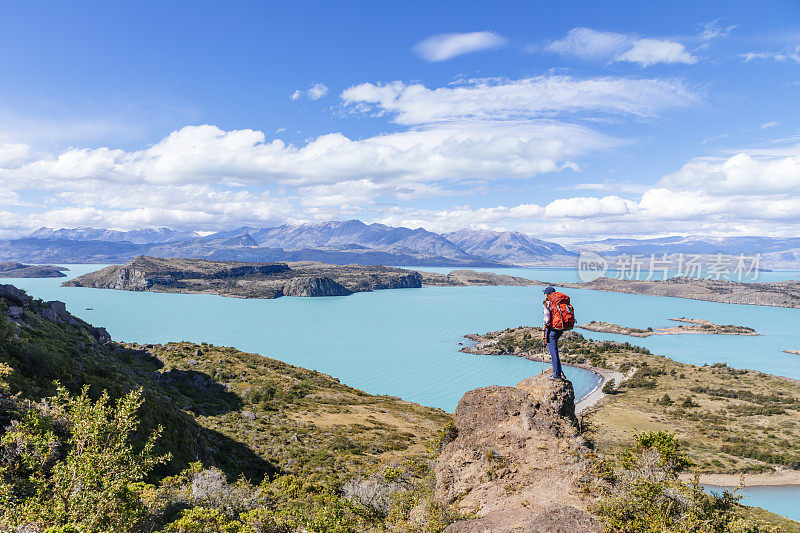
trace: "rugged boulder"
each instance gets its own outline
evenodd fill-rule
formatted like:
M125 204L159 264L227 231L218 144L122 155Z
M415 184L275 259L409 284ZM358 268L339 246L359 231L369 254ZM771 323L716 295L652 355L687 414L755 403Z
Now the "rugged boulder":
M544 373L524 379L516 385L516 388L524 390L532 395L533 398L557 412L561 417L566 419L574 424L577 423L575 412L575 396L573 387L571 382L565 379L557 380L551 380L548 375Z
M524 381L526 388L491 386L467 392L457 406L454 419L456 438L444 447L435 467L436 497L442 501L456 503L463 510L478 511L480 519L457 522L447 531L597 531L590 516L583 512L587 505L577 490L578 480L585 474L587 449L574 426L574 393L568 380L550 382L544 378L535 377ZM575 528L559 529L552 525L560 515L570 515ZM590 524L581 530L579 523Z
M12 285L6 284L0 284L0 299L6 300L12 304L23 307L28 307L31 300L29 296L22 290Z

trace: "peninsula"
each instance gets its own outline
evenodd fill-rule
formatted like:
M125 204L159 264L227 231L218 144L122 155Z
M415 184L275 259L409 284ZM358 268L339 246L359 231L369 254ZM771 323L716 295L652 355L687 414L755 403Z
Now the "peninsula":
M576 327L590 331L617 334L638 337L648 337L654 335L704 334L717 335L744 335L751 336L758 335L754 329L745 326L716 324L708 320L680 317L682 318L673 318L669 320L691 324L687 326L682 325L665 328L651 328L644 329L628 327L601 321L593 321Z
M480 285L534 285L539 282L516 277L469 271L457 271L447 274L426 273L386 266L340 265L312 262L267 263L170 258L140 256L123 265L113 265L65 282L63 286L101 288L136 291L187 293L203 293L242 298L277 298L283 296L319 297L324 296L343 296L355 293L386 289L418 288L424 285L453 286Z
M628 343L589 340L571 330L561 338L562 363L588 368L606 376L605 395L595 406L585 408L582 414L587 433L600 452L615 455L640 431L667 431L675 434L695 464L695 472L702 475L719 474L733 475L737 484L739 474L772 474L784 480L787 469L795 474L794 479L800 482L800 382L755 371L730 368L724 363L700 366L677 362L665 357L653 355L646 349ZM509 355L542 361L541 328L519 327L500 331L466 336L477 344L460 350L470 354Z
M0 262L0 278L44 278L67 277L63 272L70 270L64 267L49 265L31 265L10 261Z
M795 308L800 307L800 281L762 282L745 283L732 281L680 277L659 281L624 280L602 277L590 282L578 283L557 283L558 286L571 288L623 293L663 296L726 303Z

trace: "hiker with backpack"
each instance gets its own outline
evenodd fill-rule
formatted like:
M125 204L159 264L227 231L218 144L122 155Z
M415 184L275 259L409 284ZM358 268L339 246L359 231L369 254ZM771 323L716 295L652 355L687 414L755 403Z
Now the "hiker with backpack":
M574 310L570 303L570 298L565 294L557 292L553 287L549 286L543 290L546 299L543 301L544 317L542 340L543 345L547 347L551 356L551 362L553 373L551 380L562 379L561 365L558 350L558 341L565 331L572 329L575 323L575 317Z

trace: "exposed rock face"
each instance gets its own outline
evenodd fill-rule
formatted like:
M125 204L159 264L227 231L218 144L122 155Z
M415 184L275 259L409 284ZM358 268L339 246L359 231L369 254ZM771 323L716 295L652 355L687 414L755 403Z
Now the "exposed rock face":
M464 510L478 510L481 519L456 522L447 531L482 531L601 531L590 516L583 512L587 505L575 492L576 480L584 473L587 449L574 427L574 394L571 383L566 380L549 381L542 375L522 381L524 388L493 386L467 392L457 406L454 421L458 437L444 447L435 467L436 495L441 501L456 502ZM558 529L562 517L565 529Z
M90 328L90 332L100 343L104 345L109 343L113 340L110 335L105 328L101 327L97 327L91 326Z
M577 420L575 414L575 396L573 387L570 381L565 379L559 380L550 380L546 374L541 374L524 379L515 386L528 392L537 400L574 424L576 424Z
M8 301L23 307L28 307L31 298L23 291L12 285L6 284L0 284L0 298L4 299Z
M353 293L329 277L314 277L312 278L298 278L290 280L283 288L283 295L288 296L312 297L331 296L345 296Z

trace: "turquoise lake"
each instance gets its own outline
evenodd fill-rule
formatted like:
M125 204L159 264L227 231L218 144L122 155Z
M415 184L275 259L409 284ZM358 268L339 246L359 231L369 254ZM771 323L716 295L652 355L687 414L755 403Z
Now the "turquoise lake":
M755 486L741 489L740 494L744 496L742 503L746 505L763 508L780 515L800 521L800 486ZM721 494L724 488L723 487L705 486L705 489L713 493ZM732 489L730 487L726 487L727 491Z
M347 384L375 394L387 394L452 412L465 391L492 384L511 385L541 370L541 364L514 357L465 355L457 351L465 333L481 333L513 326L540 324L542 295L540 287L432 287L362 293L344 297L247 300L205 295L186 295L60 287L62 279L7 279L0 282L14 284L43 299L65 301L72 313L96 325L106 327L115 340L156 343L185 340L231 346L330 374ZM588 338L629 341L682 362L697 364L725 362L734 367L755 369L800 380L800 356L783 353L787 349L800 350L800 310L725 304L672 298L569 289L579 323L600 320L641 328L673 326L672 317L704 318L717 323L753 326L760 336L672 335L637 338L581 331ZM799 520L800 487L754 487L746 489L747 502ZM577 282L575 269L532 268L528 269L495 269L491 271L555 282ZM598 376L582 369L564 367L580 398L596 385ZM767 272L760 277L766 281L797 279L798 272ZM98 269L99 265L70 265L70 278ZM447 272L453 269L425 268L431 271Z

